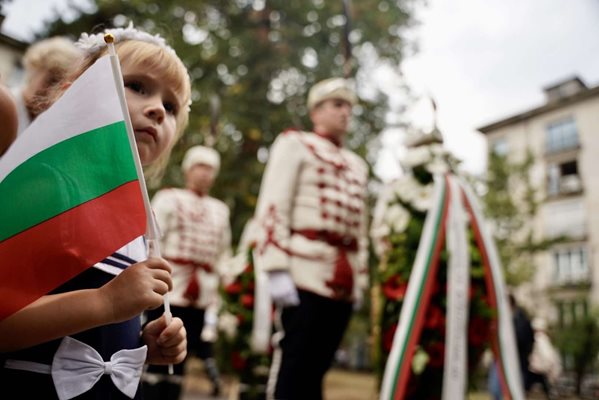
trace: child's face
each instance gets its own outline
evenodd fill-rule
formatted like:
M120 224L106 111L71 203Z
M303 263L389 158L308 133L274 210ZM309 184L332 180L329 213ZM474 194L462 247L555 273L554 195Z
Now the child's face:
M122 68L127 103L130 116L142 165L146 166L152 163L165 151L169 149L174 140L176 133L176 118L181 106L178 101L175 93L170 88L167 82L161 80L159 75L132 63L124 62Z

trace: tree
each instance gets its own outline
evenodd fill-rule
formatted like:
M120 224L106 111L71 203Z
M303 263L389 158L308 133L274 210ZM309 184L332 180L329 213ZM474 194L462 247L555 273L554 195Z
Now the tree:
M489 163L487 176L485 184L487 191L484 197L485 211L494 224L494 234L505 275L508 285L516 286L530 280L535 272L534 257L538 252L546 250L556 243L562 242L567 239L561 236L547 239L535 237L532 222L536 217L539 206L543 200L540 189L532 184L530 175L534 160L533 154L529 150L522 161L511 161L505 156L490 152L489 157Z
M599 354L599 309L596 309L592 312L587 314L581 319L577 319L565 329L561 329L555 332L557 346L568 361L570 361L568 367L574 370L576 382L576 395L580 397L581 393L583 377L597 364L597 357Z
M41 36L64 34L75 37L94 28L125 25L131 20L135 25L164 36L175 49L187 66L193 81L193 101L188 132L175 148L163 185L180 185L182 181L179 165L185 150L192 145L204 143L211 130L210 104L214 94L220 98L221 105L215 146L223 156L221 172L213 192L230 206L235 243L245 223L252 215L269 146L279 132L291 126L309 127L304 99L311 84L326 77L342 74L344 62L341 47L346 19L343 13L342 1L224 0L166 0L151 2L139 0L96 0L94 11L79 9L79 16L71 22L55 20ZM352 3L350 39L356 58L353 67L361 93L366 93L367 101L356 108L355 124L347 145L366 156L368 142L384 128L387 109L386 95L379 89L367 90L372 60L390 65L397 71L403 54L411 44L405 37L405 29L413 24L413 7L419 0L363 0ZM403 90L400 82L392 87Z

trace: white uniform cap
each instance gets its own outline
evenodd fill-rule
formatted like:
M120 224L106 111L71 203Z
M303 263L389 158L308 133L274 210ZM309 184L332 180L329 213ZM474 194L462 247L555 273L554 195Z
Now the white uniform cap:
M184 172L187 172L193 165L198 164L204 164L213 167L217 173L220 167L220 158L219 153L215 150L209 147L197 145L188 149L184 157L182 164L182 168Z
M312 110L315 106L323 101L330 99L340 99L348 101L350 104L354 105L357 100L355 93L349 81L342 78L330 78L316 83L310 90L308 96L307 105L309 110Z

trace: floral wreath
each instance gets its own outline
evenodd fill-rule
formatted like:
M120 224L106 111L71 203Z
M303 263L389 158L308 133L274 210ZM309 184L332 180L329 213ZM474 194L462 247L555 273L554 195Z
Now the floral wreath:
M457 160L443 148L442 139L429 134L417 136L408 143L408 150L401 163L408 173L392 183L382 197L378 217L376 211L371 233L374 246L380 257L380 264L377 274L377 295L374 326L375 346L375 367L380 379L384 370L387 358L392 346L399 317L428 210L432 208L434 175L450 173L456 170ZM442 385L444 363L447 289L447 250L442 251L439 272L434 284L431 303L426 311L424 326L411 366L411 375L406 395L408 399L438 399ZM468 365L472 374L484 350L488 347L490 334L489 323L493 315L486 298L483 269L479 250L473 243L473 238L470 233L471 284L468 336Z

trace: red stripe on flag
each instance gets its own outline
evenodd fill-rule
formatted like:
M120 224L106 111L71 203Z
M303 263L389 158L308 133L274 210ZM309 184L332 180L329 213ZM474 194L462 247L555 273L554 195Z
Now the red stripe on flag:
M95 199L78 206L14 236L0 243L0 300L0 320L4 319L108 256L132 240L144 234L146 226L146 216L139 182L135 180L125 184Z
M445 241L447 216L451 193L448 176L445 176L446 184L446 190L441 218L441 223L439 227L439 232L429 266L429 270L423 290L419 305L419 310L416 315L413 330L406 347L406 354L398 378L397 388L394 396L394 400L401 400L405 398L405 394L409 381L413 357L418 342L419 342L423 327L424 322L424 318L430 304L432 288L438 272L440 262L440 257Z

